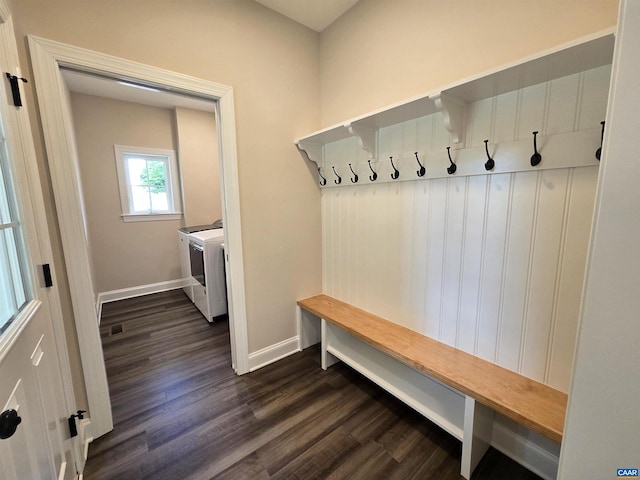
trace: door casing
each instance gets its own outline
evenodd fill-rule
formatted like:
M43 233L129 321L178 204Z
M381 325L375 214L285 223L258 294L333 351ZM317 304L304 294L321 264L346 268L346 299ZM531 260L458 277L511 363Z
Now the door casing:
M28 36L28 40L46 149L65 259L91 418L96 438L113 428L111 409L90 269L86 230L83 216L77 159L72 121L66 97L68 93L59 68L69 68L168 89L216 101L224 220L232 359L236 373L243 374L249 372L246 307L243 258L233 92L232 87L34 36Z

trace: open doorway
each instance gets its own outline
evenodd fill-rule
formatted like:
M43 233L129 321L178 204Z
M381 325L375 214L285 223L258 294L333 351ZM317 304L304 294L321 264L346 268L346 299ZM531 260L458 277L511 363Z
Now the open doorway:
M99 318L102 304L133 297L183 287L190 299L192 287L189 257L189 237L176 234L179 229L190 233L222 226L222 199L215 102L63 68L62 75L68 89L78 156L78 164L94 291ZM224 292L225 279L221 279L219 291ZM224 232L218 228L215 233L219 236ZM238 219L228 218L231 223ZM222 316L225 311L215 312Z
M225 259L229 301L229 319L232 357L236 373L241 374L248 372L248 356L241 231L233 95L231 87L211 82L35 37L28 37L47 153L60 228L84 376L92 422L97 437L113 429L111 409L98 327L87 240L87 234L83 219L76 146L69 104L69 93L60 70L66 68L184 94L215 102L218 125L218 140L222 182ZM229 223L228 217L236 220Z
M105 359L109 357L106 347L112 348L136 333L121 325L103 326L103 304L182 288L207 321L224 321L227 313L226 284L222 259L222 201L215 112L215 102L64 68L60 71L68 89L78 156L78 168L91 271ZM210 259L207 281L201 278L203 286L193 281L191 266L190 243L198 241L186 232L216 236L205 247ZM108 375L110 390L113 399L113 379ZM227 217L229 223L239 220ZM205 266L201 255L200 265Z

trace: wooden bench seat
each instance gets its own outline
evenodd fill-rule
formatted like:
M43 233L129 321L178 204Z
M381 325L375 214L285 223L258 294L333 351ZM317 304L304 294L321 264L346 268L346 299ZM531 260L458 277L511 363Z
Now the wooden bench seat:
M457 349L326 295L318 295L297 302L298 306L402 363L473 399L477 402L559 443L562 439L567 399L566 394L509 370ZM469 478L474 464L465 476Z

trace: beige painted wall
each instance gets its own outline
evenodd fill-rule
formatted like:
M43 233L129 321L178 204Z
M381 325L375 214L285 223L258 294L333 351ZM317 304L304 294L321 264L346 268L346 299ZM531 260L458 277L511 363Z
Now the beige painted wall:
M250 0L220 0L177 2L173 0L142 0L134 2L88 2L84 0L21 0L12 6L23 73L31 78L25 35L32 34L233 86L234 90L240 187L241 217L245 271L249 345L250 353L296 335L294 300L320 292L321 287L321 237L319 192L314 171L302 161L292 140L319 127L319 39L317 34ZM54 265L58 273L65 269L48 170L35 102L33 81L24 86L32 122L50 228L53 233ZM61 285L70 354L76 373L79 357L67 285ZM74 384L82 391L82 380L75 373Z
M433 90L497 67L616 24L618 0L362 0L321 34L321 124L327 126Z
M71 98L84 202L96 293L105 292L177 279L181 278L179 255L176 231L181 225L181 220L125 223L121 217L122 213L115 159L114 145L121 145L176 150L173 110L153 107L82 94L72 93Z
M182 108L175 108L175 123L181 175L182 175L184 223L188 226L209 224L218 219L222 218L222 201L220 184L218 147L215 113Z

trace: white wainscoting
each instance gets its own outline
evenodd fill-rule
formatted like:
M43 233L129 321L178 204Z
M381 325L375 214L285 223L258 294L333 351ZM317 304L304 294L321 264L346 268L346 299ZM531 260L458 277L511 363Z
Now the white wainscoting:
M496 144L532 138L532 131L539 131L538 146L543 156L543 170L531 167L523 171L428 179L391 183L372 183L365 177L355 186L346 179L339 187L322 189L323 247L323 292L563 391L568 391L598 171L598 166L555 167L545 155L545 136L593 129L596 134L605 115L610 71L609 65L466 105L465 149L483 146L485 138ZM435 114L381 129L377 138L379 175L389 176L381 160L391 155L399 159L399 170L417 169L409 162L415 150L430 152L443 151L451 140ZM324 146L324 165L364 160L352 138ZM582 166L585 162L568 146L561 156Z

